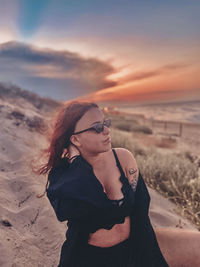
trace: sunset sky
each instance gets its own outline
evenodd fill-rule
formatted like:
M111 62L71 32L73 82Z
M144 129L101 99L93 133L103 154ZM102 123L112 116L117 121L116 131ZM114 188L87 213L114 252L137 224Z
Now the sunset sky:
M84 97L98 101L110 100L139 101L192 100L200 99L200 0L167 0L163 1L153 0L58 0L0 0L1 9L0 24L0 82L15 84L21 87L35 92L43 96L48 96L60 100L66 100L78 97Z

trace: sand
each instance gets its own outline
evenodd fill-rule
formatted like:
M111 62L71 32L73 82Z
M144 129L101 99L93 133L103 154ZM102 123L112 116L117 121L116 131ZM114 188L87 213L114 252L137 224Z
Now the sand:
M19 110L26 116L31 118L34 116L43 116L38 110L29 103L5 101L5 99L0 104L0 111L1 113L0 120L2 127L0 135L0 201L0 226L1 236L0 249L1 253L0 262L0 266L5 267L20 267L24 266L29 267L53 267L57 266L59 258L61 246L65 239L65 233L67 229L66 222L62 222L57 221L54 211L46 197L40 198L35 197L44 191L47 177L43 176L38 176L31 171L31 164L34 159L40 161L38 152L42 148L46 147L47 141L43 135L35 130L29 127L21 119L10 116L12 110ZM150 217L153 227L170 227L186 229L197 231L196 227L192 223L181 217L176 206L153 190L148 188L151 197L150 212Z

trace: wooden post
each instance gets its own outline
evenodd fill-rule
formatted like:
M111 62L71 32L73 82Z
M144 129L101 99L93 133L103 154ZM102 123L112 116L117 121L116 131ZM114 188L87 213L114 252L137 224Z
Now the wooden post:
M164 129L166 133L167 130L167 121L165 121L164 124Z
M179 135L181 138L182 134L182 123L180 123L179 128Z

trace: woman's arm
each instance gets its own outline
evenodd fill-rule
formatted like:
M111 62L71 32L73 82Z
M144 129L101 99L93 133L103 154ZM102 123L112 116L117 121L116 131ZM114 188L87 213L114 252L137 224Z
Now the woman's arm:
M136 188L139 176L139 169L136 161L132 153L128 150L124 148L115 148L115 150L117 153L119 160L121 164L122 169L123 169L126 176L129 180L129 183L133 186L131 187L135 190Z

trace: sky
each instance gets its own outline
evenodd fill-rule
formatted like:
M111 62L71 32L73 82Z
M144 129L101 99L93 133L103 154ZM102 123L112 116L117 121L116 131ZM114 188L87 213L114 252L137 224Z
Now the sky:
M50 97L59 100L67 100L77 98L98 101L151 102L183 100L196 100L200 98L200 0L167 0L163 1L153 0L40 0L0 0L1 11L0 22L0 82L16 85L24 89L30 90L46 97Z

